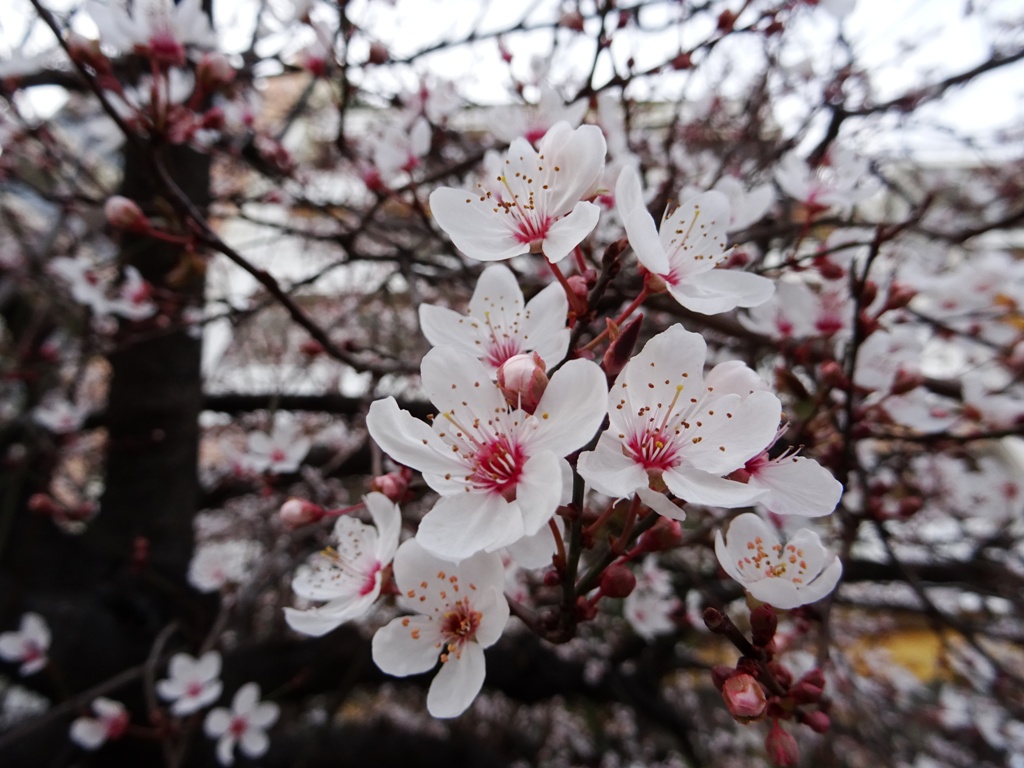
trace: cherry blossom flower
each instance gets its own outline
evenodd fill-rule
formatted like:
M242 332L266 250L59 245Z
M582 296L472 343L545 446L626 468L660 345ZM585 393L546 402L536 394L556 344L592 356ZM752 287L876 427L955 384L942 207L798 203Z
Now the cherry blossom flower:
M773 529L758 514L746 513L738 516L731 522L724 540L720 531L716 532L716 555L723 569L756 599L780 609L789 609L817 601L831 592L837 584L842 572L841 561L823 546L817 534L809 529L798 530L784 546Z
M97 0L89 0L86 9L97 25L103 42L122 51L135 51L174 66L185 65L185 46L213 47L217 42L209 21L202 8L202 0L134 0L129 9L124 3L102 3Z
M489 122L491 130L502 141L510 143L523 136L530 144L536 144L556 123L563 122L574 128L580 124L587 112L590 103L584 98L566 106L560 94L549 85L542 85L538 103L521 109L514 109L504 106L495 109Z
M47 651L51 641L51 634L48 626L42 616L33 612L27 612L22 616L18 631L10 631L0 634L0 659L10 662L21 664L19 672L22 676L27 676L42 670L48 663Z
M669 633L676 627L670 615L680 607L667 572L658 566L655 556L648 555L642 562L641 568L637 574L636 588L624 599L623 610L624 616L637 634L649 641L653 640L657 635Z
M332 630L344 622L359 617L367 611L380 594L383 569L390 564L398 545L401 523L399 506L380 493L371 493L363 498L373 520L373 527L347 515L337 519L332 538L335 544L313 558L308 565L301 566L292 582L292 589L299 597L316 601L327 601L323 605L304 610L284 608L285 618L291 628L304 634L320 636Z
M258 683L250 682L239 688L233 698L231 710L221 707L211 710L205 719L204 728L207 735L218 740L216 750L218 760L223 766L232 765L234 761L234 749L237 744L244 755L250 758L257 758L265 754L269 747L269 738L265 732L278 720L280 712L278 705L272 702L260 702L260 689Z
M485 676L484 650L499 639L511 613L503 593L505 578L500 557L496 554L478 553L456 565L432 556L413 538L402 545L395 556L394 571L399 593L399 605L420 615L396 618L375 633L372 643L372 659L383 672L397 676L405 676L429 671L441 660L441 668L432 682L427 695L427 709L433 717L452 718L466 710L481 689Z
M476 191L446 187L435 189L430 196L430 208L436 222L451 238L455 246L470 258L486 261L497 261L532 252L542 252L551 263L559 262L595 228L599 217L599 207L582 199L600 177L604 165L606 150L605 140L599 128L587 124L573 130L567 122L559 122L546 133L536 149L524 138L513 141L501 166L490 169Z
M417 117L409 126L401 121L395 121L388 124L372 145L372 153L374 168L380 179L390 181L404 172L408 173L415 169L430 149L432 132L430 125L425 117Z
M70 738L83 749L96 750L107 741L116 740L123 735L129 724L129 716L123 704L114 700L101 697L94 699L91 706L96 717L80 717L73 721L70 730Z
M171 712L178 717L193 713L214 702L220 696L223 686L219 678L221 670L221 657L218 651L209 651L198 659L184 653L175 654L171 659L168 668L169 678L157 682L156 689L159 696L166 701L173 701Z
M627 166L620 174L615 191L616 208L623 222L631 246L646 269L663 280L670 295L685 308L704 314L715 314L739 307L755 306L768 300L774 291L773 282L762 276L736 270L714 268L728 256L725 245L730 218L728 199L722 192L711 191L689 198L673 211L666 209L659 231L644 204L640 175L635 166Z
M397 462L422 472L426 483L442 497L421 521L416 538L435 555L457 559L481 550L492 552L538 531L552 517L563 495L563 457L589 441L605 416L605 378L598 365L586 360L570 360L551 379L533 414L510 407L482 361L449 347L436 347L424 357L421 370L423 388L439 411L431 428L399 408L393 397L372 403L366 421L371 437Z
M248 540L237 539L203 544L196 549L189 567L188 578L190 584L198 590L205 593L217 591L229 584L239 584L245 581L253 561L260 556L262 549L258 543Z
M441 307L424 304L419 307L420 328L432 345L453 347L481 359L489 368L493 380L499 367L511 357L536 351L549 367L564 359L569 343L570 333L565 324L569 304L563 289L557 284L550 284L526 304L514 274L505 265L492 265L482 272L470 301L466 315Z
M254 472L266 472L279 474L295 472L311 447L311 441L301 433L301 429L294 421L277 419L271 433L253 432L248 436L248 450L244 460L245 467Z
M32 410L32 418L37 423L54 434L69 434L78 431L82 426L88 413L88 409L65 399L51 394L41 403Z
M136 267L128 266L124 270L124 278L118 289L118 296L107 303L108 311L127 319L137 321L150 317L158 310L151 298L151 287L141 276Z
M73 299L78 303L90 308L96 315L105 315L109 312L105 283L101 282L94 269L79 258L62 257L52 259L48 264L46 269L67 283Z
M711 186L711 190L721 192L728 198L730 213L727 231L734 232L745 229L760 220L775 201L775 192L771 184L761 184L751 188L738 178L731 175L723 175ZM688 199L703 192L699 187L687 186L680 195L680 199Z
M868 162L842 147L833 147L824 161L816 168L811 168L794 152L787 153L780 161L775 174L776 180L783 191L791 197L806 204L814 211L833 209L844 215L849 213L855 204L872 196L879 188L879 183L870 173Z
M577 470L596 490L612 497L626 498L643 489L667 490L687 502L728 507L744 506L765 495L767 490L723 478L763 451L776 437L781 411L779 399L766 390L755 373L736 361L717 366L705 377L702 371L707 350L703 338L676 325L651 339L618 376L609 395L609 425L594 450L580 455ZM656 505L656 511L663 514L663 505Z

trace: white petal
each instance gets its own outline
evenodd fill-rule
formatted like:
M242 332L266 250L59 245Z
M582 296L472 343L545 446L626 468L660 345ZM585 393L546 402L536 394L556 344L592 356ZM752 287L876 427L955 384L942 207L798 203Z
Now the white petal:
M449 236L456 247L470 258L486 261L498 261L529 252L530 244L517 241L501 216L493 212L494 202L488 199L481 200L480 192L444 187L435 189L429 197L430 210L435 221Z
M212 650L203 655L198 661L194 669L194 673L198 680L209 681L219 678L221 670L221 656L218 651Z
M227 732L231 724L232 718L231 713L225 708L220 707L212 710L207 714L204 723L204 730L207 735L212 738L216 738Z
M562 287L557 284L551 284L542 290L530 300L525 309L524 338L525 348L536 351L545 362L549 369L562 360L565 356L570 338L570 332L566 325L568 310L568 300Z
M531 457L523 466L521 478L517 486L516 504L520 512L522 523L522 531L516 540L525 535L532 535L544 528L559 506L562 488L562 476L559 456L545 451ZM499 547L492 545L487 550L492 551ZM499 546L506 546L515 542L509 541Z
M260 689L258 684L253 681L242 686L235 694L232 701L232 708L235 715L246 715L251 712L258 702L260 695Z
M473 604L473 609L481 613L480 623L475 636L475 641L483 648L490 647L499 639L508 621L510 614L508 603L501 589L496 586L491 586L483 591Z
M301 610L288 607L284 608L286 622L295 631L311 636L321 636L331 631L345 622L359 617L366 613L379 595L379 585L370 593L342 601L333 601L322 606Z
M441 412L452 414L458 420L465 416L470 427L475 416L491 415L496 412L504 412L507 408L506 400L491 379L490 372L479 359L461 351L447 347L435 347L424 356L421 366L422 387L432 402ZM442 413L437 418L444 418Z
M693 311L709 315L729 311L737 307L751 307L760 305L769 300L774 292L774 283L768 278L752 273L728 269L714 269L687 277L676 284L668 286L669 292L680 305Z
M647 487L641 487L637 489L637 494L642 502L651 509L657 513L670 519L681 521L685 520L686 515L684 510L674 504L664 494L656 492Z
M688 332L679 325L674 325L647 342L639 354L630 361L617 379L609 395L609 413L614 417L623 398L631 399L638 404L670 403L677 397L677 387L683 387L678 391L680 397L694 396L699 397L704 395L703 369L707 350L706 342L700 334Z
M425 672L436 666L441 650L440 640L433 621L425 616L398 617L375 633L372 642L372 657L375 664L386 674L401 677Z
M621 441L608 430L602 435L595 450L581 454L577 463L577 472L598 492L614 498L625 498L631 496L639 488L649 486L649 477L642 466L623 454Z
M471 354L476 354L479 347L476 343L475 337L469 324L471 320L464 315L447 308L426 304L421 304L418 310L420 326L422 332L432 346L450 346Z
M239 745L241 752L248 757L253 758L259 757L266 753L269 747L269 738L264 731L250 728L243 733L240 740Z
M97 719L82 717L73 721L69 734L72 741L84 749L95 750L107 740L107 729L105 723Z
M664 472L663 478L667 486L676 497L691 503L730 508L747 506L764 495L767 491L749 485L729 480L688 467L679 467Z
M228 732L223 735L218 741L216 752L218 760L222 765L229 766L233 764L234 760L234 749L236 742L235 738Z
M797 515L809 517L817 517L830 514L835 508L843 492L843 486L829 471L813 460L798 456L789 456L775 462L770 462L758 469L750 479L750 484L768 488L771 492L760 501L773 513L784 515Z
M491 493L465 493L441 498L422 520L415 538L426 549L439 557L457 561L485 549L507 545L524 535L522 517L517 506L508 502L499 495Z
M620 172L615 189L615 203L617 211L623 223L630 244L642 265L654 274L667 274L670 268L668 258L659 238L657 228L644 203L641 180L638 170L633 165L628 165Z
M27 612L22 618L20 626L21 633L38 647L42 649L48 649L51 641L51 634L48 626L43 617L36 613L32 612Z
M542 249L544 254L550 262L556 263L566 256L589 235L597 225L600 215L600 209L597 205L584 201L579 201L569 214L551 224L545 235Z
M585 125L572 130L567 122L560 122L550 128L538 144L538 153L546 158L545 162L560 169L556 171L555 180L548 203L550 215L560 216L572 209L591 189L598 181L603 171L607 150L605 138L600 128L593 125Z
M383 494L374 492L364 496L364 501L378 532L378 543L376 553L379 562L383 565L387 565L392 560L398 544L401 527L401 514L399 506Z
M277 722L280 714L280 708L275 702L261 702L249 715L248 722L252 728L261 729L267 729Z
M470 705L482 687L485 677L485 661L483 649L477 644L470 642L461 651L461 656L449 655L448 661L444 663L428 689L427 706L430 715L439 718L451 718L462 714Z
M366 426L371 436L381 449L399 463L426 473L441 475L459 470L462 466L451 458L451 450L427 424L411 416L408 412L400 410L393 397L371 403L366 420Z
M523 309L524 302L522 293L514 273L505 265L491 265L481 273L469 303L469 312L475 319L483 319L489 314L499 317L512 317Z
M757 391L740 402L737 395L725 395L709 402L708 406L692 417L691 421L700 421L701 442L685 444L685 459L695 468L721 476L744 466L748 460L762 453L772 442L777 435L781 414L781 401L769 391Z
M570 360L552 376L535 411L535 417L541 422L538 430L530 440L530 449L550 451L559 456L564 456L586 444L597 432L606 413L607 401L607 389L603 372L597 364L586 360Z

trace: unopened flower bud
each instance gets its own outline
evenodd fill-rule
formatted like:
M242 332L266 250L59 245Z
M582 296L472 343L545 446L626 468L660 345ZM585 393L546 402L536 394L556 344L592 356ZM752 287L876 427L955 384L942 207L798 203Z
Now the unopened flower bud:
M601 593L605 596L615 598L623 598L631 594L636 585L636 577L627 566L617 563L613 563L604 572L601 577L600 586Z
M150 226L148 219L137 204L126 197L116 195L109 198L104 205L104 214L109 224L115 228L135 232L147 231Z
M823 363L818 370L823 384L832 388L841 389L848 389L849 381L841 365L836 360L830 360Z
M638 315L623 328L618 333L609 346L603 358L602 365L607 375L611 378L616 377L630 360L640 332L643 315Z
M400 503L406 495L411 477L411 471L403 467L401 470L378 476L371 481L371 490L381 493L394 503Z
M315 522L323 518L327 512L323 508L306 500L295 498L289 498L282 506L279 513L282 523L289 528L295 528Z
M196 76L198 81L208 88L216 89L229 84L235 79L236 72L227 57L217 52L207 52L202 55L196 65Z
M921 510L923 506L923 499L918 495L904 497L899 501L897 511L898 515L903 519L907 519L911 517Z
M693 65L692 60L692 55L688 52L682 52L675 56L672 60L671 64L674 70L686 70L691 69Z
M897 373L891 388L892 394L897 395L904 394L922 385L925 379L919 372L900 369Z
M737 674L727 680L722 687L722 695L730 714L739 721L745 723L759 718L764 714L767 704L765 693L759 684L752 676L745 674Z
M779 768L784 768L797 765L799 760L799 751L797 743L793 736L781 728L777 720L772 726L765 740L765 747L769 758L773 765Z
M815 266L823 278L827 280L838 280L843 278L846 273L842 266L824 257L815 260Z
M110 61L101 51L99 41L87 38L78 33L72 31L67 34L66 40L69 56L74 61L91 68L101 74L110 72Z
M871 280L866 280L862 288L860 301L862 306L868 306L876 299L878 292L878 287L877 283Z
M711 669L712 682L719 691L722 691L726 682L737 674L735 669L726 665L716 665Z
M554 568L550 568L543 574L543 582L545 586L554 587L562 583L562 577L558 570Z
M885 305L886 310L902 308L908 305L917 293L914 289L904 284L893 281L889 287Z
M789 694L797 703L815 703L820 700L824 688L826 683L823 673L818 669L812 669L800 678L795 685L790 688Z
M384 64L390 61L390 54L387 47L383 43L376 41L371 43L368 58L368 63L378 65Z
M653 527L643 533L637 543L642 552L656 552L675 548L681 544L683 537L681 525L679 521L659 516L658 520Z
M49 495L42 493L36 493L31 496L27 503L30 511L46 515L51 515L59 511L59 507Z
M576 299L572 303L574 307L581 307L585 310L587 303L588 288L586 278L581 275L575 274L570 276L565 280Z
M560 27L578 32L584 32L584 21L583 17L578 10L562 12L558 23Z
M802 722L813 730L818 733L826 733L830 727L830 718L826 713L819 711L804 713Z
M532 414L536 408L548 384L548 379L544 362L537 353L519 354L508 359L497 370L497 383L510 405Z
M753 645L766 646L774 639L778 624L777 615L771 605L761 605L751 611L750 618Z

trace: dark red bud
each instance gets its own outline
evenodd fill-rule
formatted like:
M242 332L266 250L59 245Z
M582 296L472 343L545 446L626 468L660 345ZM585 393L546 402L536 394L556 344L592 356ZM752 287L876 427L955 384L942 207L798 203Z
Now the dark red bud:
M712 682L720 692L723 688L725 683L737 673L734 668L724 665L716 665L711 669Z
M815 703L820 700L825 684L825 678L821 671L817 669L813 669L800 678L795 685L790 688L789 694L796 702L802 704L811 703Z
M681 544L683 537L681 525L678 521L664 517L660 517L654 526L642 534L638 542L638 546L642 552L657 552L675 548Z
M772 726L765 740L765 746L767 754L773 765L779 768L786 768L797 765L799 760L799 748L793 736L781 728L777 720Z
M750 614L750 620L752 632L752 641L755 646L767 646L773 639L778 626L778 616L770 605L762 605L752 610Z
M600 583L600 588L602 595L614 598L623 598L631 594L636 585L636 577L626 565L614 563L603 572Z
M815 711L803 714L802 722L816 732L822 734L827 732L830 727L830 719L828 715L820 711Z
M603 358L602 365L607 375L612 378L618 375L630 359L639 336L643 317L641 313L620 330L617 337L610 344Z

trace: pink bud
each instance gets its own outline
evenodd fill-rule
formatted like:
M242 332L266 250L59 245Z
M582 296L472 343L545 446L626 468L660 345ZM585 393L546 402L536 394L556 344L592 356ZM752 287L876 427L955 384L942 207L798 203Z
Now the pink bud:
M750 619L753 643L758 646L767 646L775 636L778 624L778 618L773 608L768 605L763 605L751 610Z
M664 517L659 517L658 521L647 531L642 534L638 542L638 546L642 552L656 552L676 548L682 541L683 536L680 522Z
M235 78L236 72L227 57L217 52L209 52L202 55L196 65L196 76L199 82L212 89L230 84Z
M128 231L139 232L147 231L150 226L147 218L138 205L133 201L125 197L116 195L109 198L104 206L104 214L109 224L114 228Z
M282 506L279 513L280 518L285 527L295 528L318 521L324 517L327 512L323 508L306 500L295 498L289 498Z
M627 566L617 563L613 563L603 572L600 583L600 588L602 595L614 598L623 598L631 594L636 585L636 578Z
M722 688L722 694L730 714L741 722L748 722L760 718L764 713L767 703L766 697L763 690L754 678L747 674L737 674L726 681Z
M523 354L515 355L504 362L499 368L497 374L497 384L510 404L532 414L536 408L548 384L545 363L535 351L532 355Z
M378 65L387 63L390 59L390 54L387 47L379 41L371 43L369 52L368 63Z
M801 703L813 703L820 700L826 682L823 673L818 669L812 669L800 678L795 685L791 687L789 693L796 702Z
M826 713L819 711L816 711L803 714L802 722L813 730L818 733L824 733L828 731L830 727L830 718Z
M405 497L411 477L411 471L406 468L376 477L371 481L371 490L381 493L394 503L400 503Z
M778 768L785 768L797 765L799 760L799 748L793 736L781 728L777 720L773 724L765 740L765 747L769 758L774 766Z

